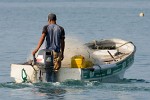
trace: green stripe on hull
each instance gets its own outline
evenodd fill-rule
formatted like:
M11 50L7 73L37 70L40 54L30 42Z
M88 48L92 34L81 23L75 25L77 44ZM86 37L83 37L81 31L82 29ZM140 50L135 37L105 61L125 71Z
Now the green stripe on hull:
M114 67L106 69L102 69L101 71L101 69L97 70L94 70L94 71L87 68L86 70L86 68L81 70L81 79L83 80L87 79L91 79L92 81L92 79L103 78L107 76L113 75L118 73L121 72L121 71L126 69L132 65L134 61L134 52L133 54L126 58L124 60L117 63L116 64Z

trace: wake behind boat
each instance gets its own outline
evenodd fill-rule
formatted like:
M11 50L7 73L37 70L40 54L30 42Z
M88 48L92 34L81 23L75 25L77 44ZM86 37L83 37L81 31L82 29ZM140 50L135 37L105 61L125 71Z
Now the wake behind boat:
M62 65L62 66L58 72L56 72L52 71L52 81L59 82L61 82L69 79L87 81L99 80L103 82L116 82L122 79L123 79L125 71L133 64L134 60L134 56L136 49L135 45L131 42L120 39L105 39L103 40L86 43L84 46L86 47L85 52L87 52L88 56L89 57L81 55L83 54L78 55L74 55L74 56L70 58L70 63L66 65ZM30 82L34 83L39 82L46 82L46 68L42 65L38 63L36 65L32 65L31 63L29 64L11 64L11 76L14 80L14 81L18 83L23 82ZM39 61L39 62L43 60L44 63L44 56L39 53L39 55L35 58ZM40 60L37 59L42 59Z

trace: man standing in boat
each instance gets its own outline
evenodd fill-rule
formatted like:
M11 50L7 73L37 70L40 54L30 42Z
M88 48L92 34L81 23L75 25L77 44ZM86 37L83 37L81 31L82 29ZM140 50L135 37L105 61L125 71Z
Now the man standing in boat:
M52 13L51 12L48 16L48 25L45 25L43 28L42 34L39 41L37 46L35 50L32 53L34 56L40 48L46 38L46 40L45 43L46 41L45 48L52 51L53 51L54 65L54 70L56 71L60 69L61 65L61 61L63 60L64 56L65 40L64 42L65 38L65 33L64 28L56 24L56 19L57 21L56 15Z

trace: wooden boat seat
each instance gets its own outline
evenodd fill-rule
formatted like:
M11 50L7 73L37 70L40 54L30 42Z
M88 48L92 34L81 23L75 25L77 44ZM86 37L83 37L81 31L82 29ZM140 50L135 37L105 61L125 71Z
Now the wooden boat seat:
M116 62L121 60L127 57L130 53L121 53L121 54L114 56L113 55L114 59L109 55L110 56L104 56L101 58L102 62L110 63L114 61Z

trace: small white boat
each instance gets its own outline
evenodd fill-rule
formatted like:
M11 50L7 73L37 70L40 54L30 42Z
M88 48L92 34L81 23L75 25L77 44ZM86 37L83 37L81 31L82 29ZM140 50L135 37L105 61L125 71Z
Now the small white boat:
M121 80L122 79L123 79L125 71L133 64L134 60L134 56L136 49L135 45L132 42L123 40L121 39L103 39L105 40L95 41L90 43L86 43L85 45L87 50L85 52L89 51L88 52L89 57L87 58L83 56L75 56L71 59L70 63L71 62L69 66L62 66L58 72L53 72L52 76L54 77L53 81L61 82L70 79L76 80L89 81L98 80L104 82L116 82ZM30 82L34 83L39 82L46 82L45 78L46 76L45 69L39 68L39 65L32 65L34 66L27 64L11 64L11 76L14 80L14 81L18 83L25 82ZM90 63L89 65L89 59L92 64Z

